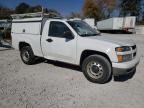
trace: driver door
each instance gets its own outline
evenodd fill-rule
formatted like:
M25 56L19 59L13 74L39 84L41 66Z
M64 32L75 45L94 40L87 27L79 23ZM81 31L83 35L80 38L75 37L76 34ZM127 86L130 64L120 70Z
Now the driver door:
M50 58L52 58L54 60L66 62L70 63L74 63L76 59L76 40L75 36L74 39L67 39L64 35L65 32L70 32L72 33L68 26L63 22L57 21L51 21L49 25L50 25L49 28L47 36L45 36L44 43L43 43L45 47L44 52L44 56L49 59Z

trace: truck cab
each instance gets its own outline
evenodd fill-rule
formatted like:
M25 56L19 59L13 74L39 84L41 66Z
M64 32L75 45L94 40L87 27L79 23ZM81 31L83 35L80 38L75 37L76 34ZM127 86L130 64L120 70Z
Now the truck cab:
M41 17L43 18L32 18L18 19L14 19L12 25L12 42L14 48L20 50L20 54L22 61L26 64L30 65L34 63L36 57L42 57L46 59L63 62L80 66L85 76L89 81L97 83L106 83L112 75L117 76L127 74L133 72L136 68L136 67L139 62L139 58L137 52L137 48L135 43L130 41L121 41L113 38L109 38L98 33L86 23L82 21L78 20L72 20L74 21L64 19L56 18L47 18Z

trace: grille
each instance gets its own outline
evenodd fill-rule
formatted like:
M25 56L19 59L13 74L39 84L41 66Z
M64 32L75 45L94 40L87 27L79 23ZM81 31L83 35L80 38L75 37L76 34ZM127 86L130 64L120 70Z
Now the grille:
M136 51L133 55L134 58L136 55Z
M137 46L136 48L136 45L132 46L132 48L131 46L132 50L136 50ZM137 53L135 51L133 54L133 58L135 58Z
M132 50L135 50L136 49L136 45L134 45L133 47L132 45Z

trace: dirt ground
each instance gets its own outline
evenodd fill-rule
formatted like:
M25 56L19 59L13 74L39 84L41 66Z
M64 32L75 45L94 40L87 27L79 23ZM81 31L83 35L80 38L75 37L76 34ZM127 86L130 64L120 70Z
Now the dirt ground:
M0 108L144 108L144 35L118 35L114 37L121 38L130 39L134 40L137 44L139 49L139 54L141 55L141 59L140 63L137 68L135 75L131 78L126 76L118 78L116 82L112 79L109 83L103 85L92 83L86 80L82 72L77 67L69 65L62 63L58 63L47 61L43 61L31 66L28 66L22 63L21 58L20 60L19 52L11 49L7 48L0 47ZM112 34L107 36L113 36Z

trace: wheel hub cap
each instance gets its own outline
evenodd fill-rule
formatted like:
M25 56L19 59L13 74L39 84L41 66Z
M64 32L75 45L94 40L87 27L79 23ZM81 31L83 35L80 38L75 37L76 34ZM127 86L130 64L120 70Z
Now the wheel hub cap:
M97 66L92 66L92 70L94 73L98 73L99 71L99 67Z
M104 70L101 64L94 61L95 62L92 62L88 63L87 67L87 71L89 75L93 78L97 79L102 77L103 76L103 72Z

